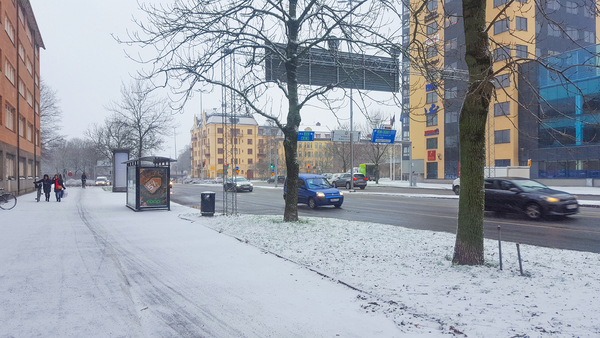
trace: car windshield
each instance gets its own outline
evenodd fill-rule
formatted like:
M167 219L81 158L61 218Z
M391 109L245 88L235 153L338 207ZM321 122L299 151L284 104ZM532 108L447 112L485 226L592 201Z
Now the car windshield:
M541 183L538 182L533 180L513 180L515 181L510 181L513 183L523 190L526 191L532 191L545 189L549 189L550 188L546 186Z
M236 177L235 180L237 182L247 182L247 179L243 177Z
M330 183L324 178L320 177L321 178L314 178L306 179L306 182L309 189L326 189L331 187Z

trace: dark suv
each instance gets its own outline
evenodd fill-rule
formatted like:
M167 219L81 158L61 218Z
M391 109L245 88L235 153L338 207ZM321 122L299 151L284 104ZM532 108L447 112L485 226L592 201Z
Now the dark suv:
M350 190L351 183L350 182L351 178L350 173L346 173L341 175L335 180L331 183L335 187L345 187ZM368 179L364 175L359 173L355 173L352 178L353 182L352 184L354 188L359 188L363 190L366 188Z
M518 212L523 213L531 219L538 219L545 216L552 215L565 216L577 213L579 208L577 200L577 197L566 192L554 190L534 180L523 178L485 178L485 210L500 212Z

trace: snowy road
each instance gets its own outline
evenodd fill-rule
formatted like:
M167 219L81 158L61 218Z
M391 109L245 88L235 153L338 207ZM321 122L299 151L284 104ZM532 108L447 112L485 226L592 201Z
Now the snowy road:
M61 202L34 202L32 194L21 196L15 210L0 212L0 291L0 337L317 337L394 337L400 335L394 323L382 315L368 314L361 310L361 301L357 299L357 292L320 277L314 273L206 228L176 217L191 210L175 204L171 211L133 212L125 207L125 194L108 193L98 188L69 188L70 195Z

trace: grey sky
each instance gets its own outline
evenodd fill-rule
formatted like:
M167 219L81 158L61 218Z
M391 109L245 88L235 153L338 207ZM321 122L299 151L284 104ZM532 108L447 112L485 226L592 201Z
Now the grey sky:
M83 137L84 130L93 123L102 123L108 112L103 108L110 100L119 100L121 83L129 83L132 75L143 66L128 59L125 55L125 48L129 53L136 54L136 48L118 44L110 34L126 37L126 29L137 30L137 26L132 22L132 16L143 21L145 16L138 8L136 0L83 1L79 0L30 0L47 50L41 50L41 76L52 89L56 90L63 113L62 133L70 137ZM200 111L200 99L198 95L186 107L183 113L175 117L179 125L177 132L177 147L179 151L191 141L189 131L193 124L193 115ZM307 107L303 112L303 124L313 124L319 121L333 129L338 124L332 114ZM220 90L216 90L212 93L203 95L203 106L205 110L220 106ZM164 150L156 155L174 156L174 142L172 137ZM355 113L355 120L360 122L362 117ZM342 117L350 113L339 113ZM383 111L393 111L386 107Z

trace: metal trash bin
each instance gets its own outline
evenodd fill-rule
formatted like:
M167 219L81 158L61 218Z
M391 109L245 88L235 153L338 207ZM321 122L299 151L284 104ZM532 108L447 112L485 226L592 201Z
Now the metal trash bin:
M216 192L206 191L201 193L201 215L204 216L213 216L215 211L215 198Z

